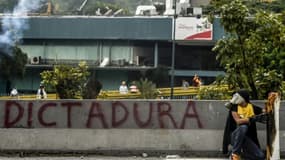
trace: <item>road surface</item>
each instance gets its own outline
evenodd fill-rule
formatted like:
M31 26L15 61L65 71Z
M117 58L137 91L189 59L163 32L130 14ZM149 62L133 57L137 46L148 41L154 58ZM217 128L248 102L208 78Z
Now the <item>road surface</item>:
M229 160L229 158L191 158L175 157L144 157L134 157L136 156L130 157L115 157L97 156L90 156L86 157L82 156L72 157L62 157L52 156L48 157L44 156L38 157L1 157L0 155L0 160ZM281 159L281 160L285 160L285 159Z
M77 156L79 157L0 157L0 160L227 160L229 159L221 158L195 158L171 157L168 158L164 157L145 157L147 158L139 157L112 157L94 156L90 156L86 157L82 156Z

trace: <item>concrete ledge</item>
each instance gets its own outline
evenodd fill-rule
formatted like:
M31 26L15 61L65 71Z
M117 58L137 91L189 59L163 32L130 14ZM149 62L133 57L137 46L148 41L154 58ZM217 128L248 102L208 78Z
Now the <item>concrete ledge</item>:
M145 152L150 156L176 154L192 157L206 156L213 157L222 157L222 146L223 132L228 111L224 106L224 101L194 101L176 100L178 101L160 100L145 101L139 100L109 101L85 100L41 101L10 101L0 101L0 152L10 154L10 153L23 154L87 154L120 155L140 155ZM280 123L280 144L281 154L284 155L285 149L285 123ZM266 142L265 125L258 125L261 147L265 150ZM284 107L280 107L280 122L284 122ZM261 106L264 105L264 101L254 101ZM285 105L284 101L281 106Z
M88 151L97 150L143 150L147 151L160 150L171 150L194 151L221 151L222 143L222 131L216 130L178 130L170 129L172 130L162 129L0 129L0 150L46 150L79 151L84 150Z
M222 153L222 144L223 130L217 130L193 129L185 130L173 129L169 130L163 129L23 129L16 128L18 129L0 129L0 152L9 154L14 153L37 154L43 154L47 153L52 154L86 154L109 155L141 155L142 153L146 153L151 156L157 156L173 154L183 155L189 157L201 157L206 155L210 157L225 157ZM261 130L261 136L260 141L263 146L265 143L264 135ZM281 145L282 156L284 156L284 145ZM280 139L284 139L284 132L281 132L282 137Z

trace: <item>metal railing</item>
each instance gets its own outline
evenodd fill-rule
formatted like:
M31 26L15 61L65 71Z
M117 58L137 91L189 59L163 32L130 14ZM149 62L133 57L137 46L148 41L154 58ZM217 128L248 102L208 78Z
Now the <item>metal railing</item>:
M199 93L200 90L209 87L216 87L212 85L204 85L206 86L194 87L190 87L186 88L180 87L174 87L173 90L173 99L196 99L196 97ZM98 95L97 99L137 99L141 98L141 96L140 92L136 93L134 93L120 94L118 90L101 90L100 94ZM171 88L157 88L157 99L169 99L170 97ZM36 99L36 95L34 93L33 95L29 94L19 94L18 99ZM48 98L46 99L58 99L58 96L54 93L50 94L48 94ZM15 97L5 96L0 96L0 99L15 99ZM227 88L227 84L223 86L219 86L220 90L222 88Z
M140 98L140 93L134 93L120 94L118 90L110 90L106 91L101 91L98 97L98 99L136 99ZM199 87L189 87L185 89L186 88L180 87L174 87L173 90L173 98L176 99L190 99L188 98L194 99L196 95L197 95L199 91ZM170 97L171 88L158 88L157 91L158 95L157 96L158 99L169 99Z

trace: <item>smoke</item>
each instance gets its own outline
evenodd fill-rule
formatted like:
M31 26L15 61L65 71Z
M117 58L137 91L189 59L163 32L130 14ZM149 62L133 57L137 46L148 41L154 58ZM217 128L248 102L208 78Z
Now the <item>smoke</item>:
M12 13L5 13L4 17L2 19L2 32L0 35L0 49L4 52L9 53L11 47L15 46L22 39L24 30L26 30L29 28L28 19L29 21L28 13L30 13L40 8L43 3L46 0L19 0L18 4L15 6Z

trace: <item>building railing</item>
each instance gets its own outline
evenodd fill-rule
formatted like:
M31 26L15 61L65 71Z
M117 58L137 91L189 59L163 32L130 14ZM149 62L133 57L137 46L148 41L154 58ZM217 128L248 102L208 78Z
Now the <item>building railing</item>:
M218 87L215 85L202 85L204 86L196 87L190 87L186 88L182 87L174 87L173 90L173 98L176 99L196 99L196 97L201 89L212 87ZM107 91L101 91L98 97L96 98L101 99L136 99L140 98L140 93L136 93L120 94L118 90L109 90ZM157 91L158 92L157 99L169 99L170 97L171 92L171 88L158 88ZM218 88L221 89L226 89L229 87L226 85L219 85Z
M205 86L195 87L190 87L186 88L180 87L174 87L173 90L173 98L176 99L195 99L201 89L213 86L215 85L203 85ZM100 94L98 95L97 99L137 99L141 98L141 96L140 92L136 93L134 93L120 94L119 90L101 90ZM171 88L158 88L156 89L157 93L157 99L169 99L170 97L171 92ZM20 94L17 98L8 96L0 96L0 100L3 99L36 99L36 95L26 94ZM58 99L58 96L54 93L50 94L48 94L48 99ZM222 85L218 87L221 88L227 88L227 85Z
M140 98L140 93L134 93L120 94L118 90L111 90L107 91L101 91L98 97L98 99L136 99ZM175 99L183 99L188 98L186 99L192 98L190 99L195 98L199 91L199 87L189 87L185 89L186 88L180 87L174 87L174 91L173 95ZM158 88L157 91L157 98L160 99L168 99L170 96L171 88Z
M53 65L63 64L68 65L79 65L77 64L81 61L85 61L89 67L100 67L100 62L99 60L81 59L54 59L40 58L40 56L30 57L30 63L27 65L31 66L50 65L52 66ZM138 62L131 63L124 59L119 59L117 60L112 60L105 66L112 67L152 67L154 66L153 63L147 62L149 63L138 64Z

